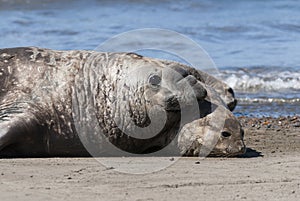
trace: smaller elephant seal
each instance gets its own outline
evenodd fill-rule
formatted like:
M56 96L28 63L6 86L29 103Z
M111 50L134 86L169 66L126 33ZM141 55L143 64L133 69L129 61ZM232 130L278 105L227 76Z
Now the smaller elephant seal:
M226 103L221 98L214 88L206 85L206 87L208 94L204 103L199 106L203 107L204 117L195 120L191 122L184 125L180 132L178 140L178 144L180 151L181 155L192 156L207 156L208 154L211 156L225 156L227 157L241 155L245 153L246 147L243 140L244 136L244 131L241 126L239 122L229 109L228 109Z
M198 137L208 130L214 131L209 136L220 136L219 131L211 129L203 129L202 120L211 116L218 118L221 113L218 108L224 108L223 112L229 115L227 118L230 123L224 124L229 130L236 126L233 132L237 134L240 126L236 120L230 121L233 117L223 100L206 85L199 73L190 68L171 62L164 62L132 53L125 53L82 51L58 51L33 47L26 47L22 48L0 49L0 157L88 156L93 155L105 156L109 155L120 156L118 150L133 154L143 154L156 153L173 143L182 127L183 131L178 146L183 153L191 150L187 143L194 143L194 135L199 142ZM241 153L240 144L231 142L237 139L229 137L223 146L221 142L216 145L226 147L227 152L222 151L223 155L232 155ZM186 132L187 128L195 128L190 129L191 133ZM109 147L105 144L114 145ZM219 90L222 94L224 90Z

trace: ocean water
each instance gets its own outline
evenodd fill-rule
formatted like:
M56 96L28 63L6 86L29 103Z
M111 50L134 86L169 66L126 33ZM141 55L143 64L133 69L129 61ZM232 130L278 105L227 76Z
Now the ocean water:
M23 46L36 46L60 50L81 49L93 50L106 40L118 34L135 29L152 28L168 29L179 33L191 39L201 46L209 54L220 73L214 74L234 88L239 104L235 111L236 115L259 116L277 116L300 115L300 2L292 0L281 1L271 0L264 1L254 0L236 1L230 0L210 1L206 0L200 1L193 0L187 2L183 1L159 0L125 0L121 1L95 0L82 1L76 0L0 0L0 48ZM157 52L147 52L148 56L167 58L164 54ZM193 54L193 51L178 43L177 48Z

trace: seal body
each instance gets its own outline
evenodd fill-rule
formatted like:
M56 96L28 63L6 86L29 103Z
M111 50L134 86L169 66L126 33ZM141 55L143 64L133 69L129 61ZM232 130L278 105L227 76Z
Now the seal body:
M0 78L1 82L0 103L0 147L2 156L22 156L81 155L88 155L81 143L75 131L74 125L72 121L71 94L71 87L74 81L74 75L78 73L80 68L80 62L84 61L84 54L77 52L64 53L35 48L13 48L0 50Z
M148 58L132 53L105 53L89 51L57 51L32 47L26 48L0 49L0 157L63 156L88 156L92 154L114 155L113 151L102 144L111 144L119 150L135 154L151 153L161 149L173 142L182 127L182 109L188 110L194 110L191 106L196 101L198 109L205 111L201 105L207 96L207 91L205 87L193 73L175 64L171 67L159 60ZM186 117L184 124L203 118L200 113Z

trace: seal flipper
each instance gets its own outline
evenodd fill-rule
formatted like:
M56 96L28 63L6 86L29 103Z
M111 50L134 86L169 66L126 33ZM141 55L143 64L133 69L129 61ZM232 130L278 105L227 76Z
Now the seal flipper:
M15 153L17 152L13 149L14 139L14 135L10 130L8 126L4 126L0 125L0 158L16 157L20 154Z
M10 145L14 144L14 143L17 138L16 133L13 132L14 128L12 127L10 122L9 121L5 121L0 123L0 158L5 157L11 157L15 155L14 151L11 148L7 149Z
M4 121L0 121L0 157L18 157L33 156L37 156L45 154L45 149L43 141L44 139L41 131L41 127L37 125L33 118L25 114L21 114L21 118L20 116L10 119Z

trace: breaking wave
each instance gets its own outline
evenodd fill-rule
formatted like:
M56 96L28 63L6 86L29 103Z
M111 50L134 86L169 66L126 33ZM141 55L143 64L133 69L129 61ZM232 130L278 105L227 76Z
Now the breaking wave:
M259 103L265 104L272 103L282 104L286 103L291 104L299 104L300 102L300 98L238 98L238 102L241 104Z
M250 68L228 68L220 70L220 74L217 76L230 86L237 92L251 93L264 92L276 92L281 91L288 92L286 91L295 92L300 92L300 69L292 68L267 67L266 67L254 67Z

